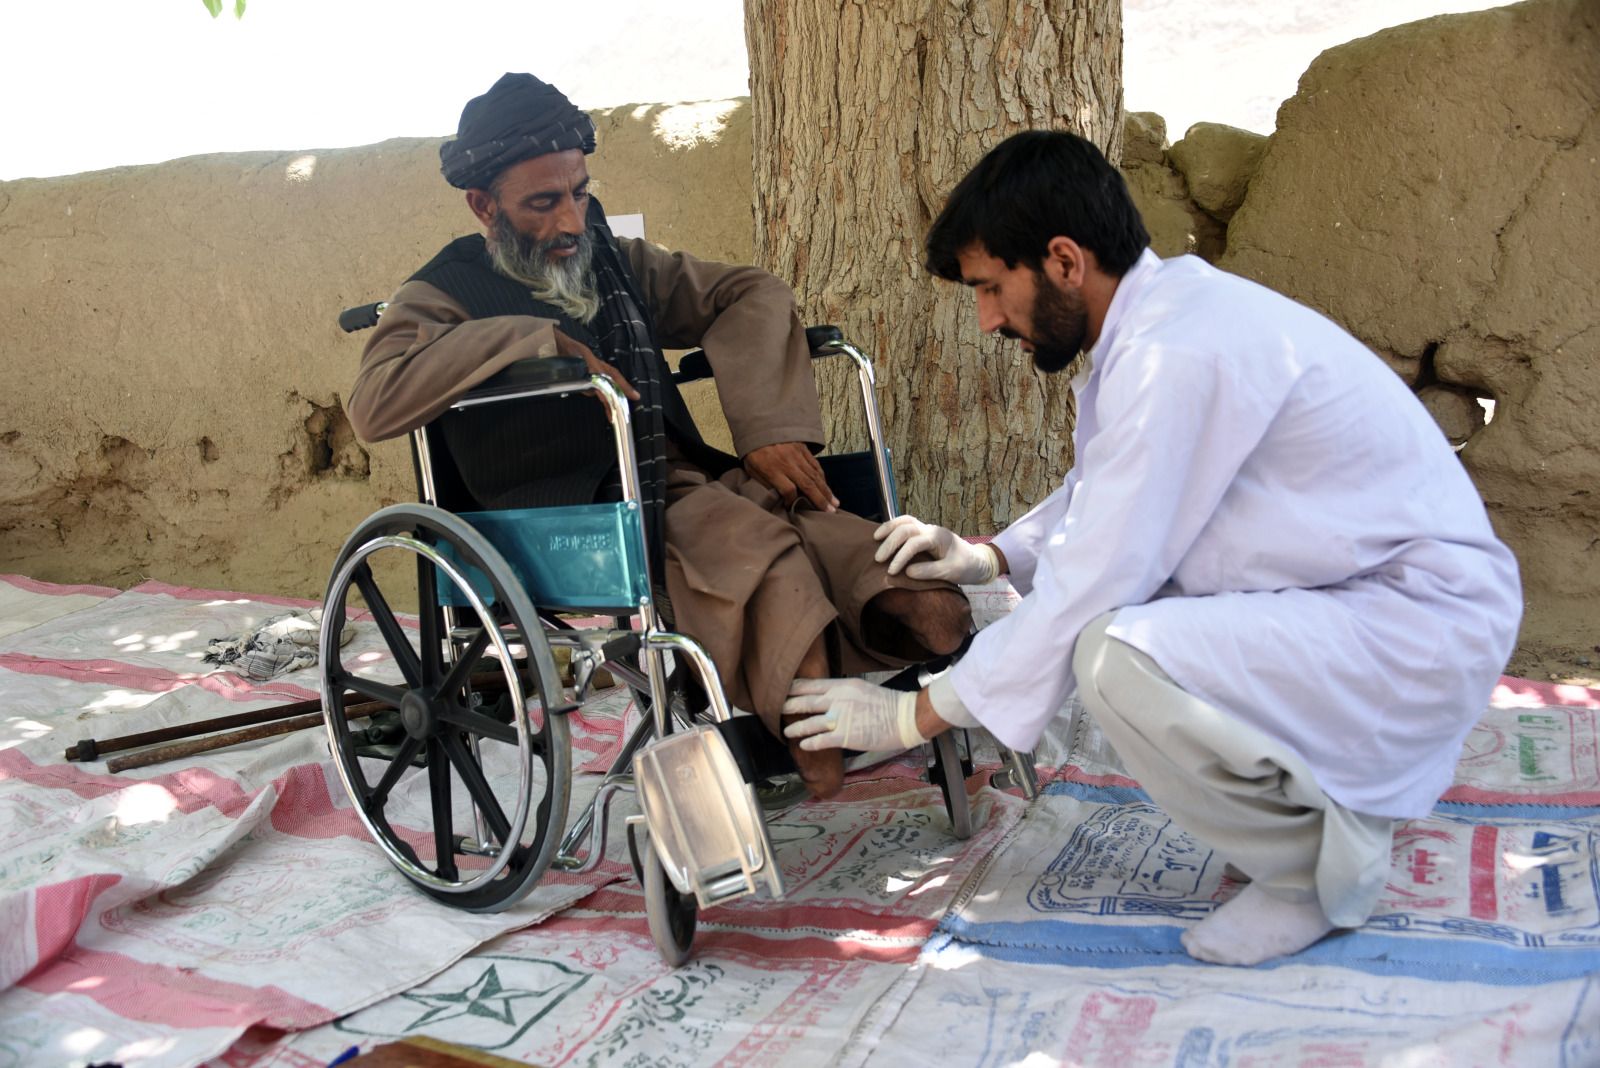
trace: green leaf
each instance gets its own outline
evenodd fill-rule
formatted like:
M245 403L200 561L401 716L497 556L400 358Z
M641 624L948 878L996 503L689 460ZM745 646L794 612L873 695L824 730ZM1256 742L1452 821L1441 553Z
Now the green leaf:
M246 0L236 0L235 7L235 13L236 19L242 19L246 9Z
M222 9L222 0L201 0L213 18L219 17Z

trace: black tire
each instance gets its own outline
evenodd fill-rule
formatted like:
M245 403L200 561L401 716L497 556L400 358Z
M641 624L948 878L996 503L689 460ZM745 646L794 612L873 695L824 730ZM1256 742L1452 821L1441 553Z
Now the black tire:
M639 845L639 839L648 837L647 832L640 830L637 824L629 822L627 826L627 841L629 860L636 881L642 887L645 879L642 854Z
M940 786L951 821L953 836L960 840L969 839L973 831L970 799L965 788L964 763L955 739L955 730L946 730L933 739L935 766L930 775Z
M351 534L336 560L323 606L321 684L326 726L335 767L365 827L396 867L421 890L443 902L470 911L499 911L524 898L550 864L565 823L571 788L569 729L563 712L564 696L540 619L510 567L485 538L461 518L426 504L401 504L374 513ZM352 590L365 605L405 679L401 685L376 682L346 665L336 636L351 613ZM404 730L397 744L378 749L363 745L365 730L347 715L348 705L367 700L385 701L399 710ZM419 611L415 637L400 623L381 584L408 590L385 565L403 562L412 556ZM473 603L446 613L436 583L440 578ZM462 564L477 572L493 601L472 593ZM454 614L456 642L445 629L448 615ZM395 825L420 829L425 833L402 836ZM488 674L497 686L471 682ZM478 823L489 832L478 841Z
M683 894L674 886L655 854L653 844L646 833L640 860L643 870L643 883L648 929L660 955L669 967L677 968L689 959L697 922L697 901L693 894Z

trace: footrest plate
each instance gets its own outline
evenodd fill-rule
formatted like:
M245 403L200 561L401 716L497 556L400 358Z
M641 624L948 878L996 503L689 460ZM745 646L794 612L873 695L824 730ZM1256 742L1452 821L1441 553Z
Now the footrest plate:
M753 787L744 780L724 738L714 727L706 725L671 734L640 750L633 760L638 799L657 857L674 886L683 894L693 893L702 909L766 888L773 899L783 896L782 882Z

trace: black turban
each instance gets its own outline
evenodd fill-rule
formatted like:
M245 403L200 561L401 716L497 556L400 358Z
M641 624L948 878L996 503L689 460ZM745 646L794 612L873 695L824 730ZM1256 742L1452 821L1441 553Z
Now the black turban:
M441 173L451 185L459 189L484 188L505 168L536 156L578 148L587 154L595 150L595 130L589 116L574 105L561 91L531 75L506 73L484 94L469 101L463 110L456 137L440 145Z

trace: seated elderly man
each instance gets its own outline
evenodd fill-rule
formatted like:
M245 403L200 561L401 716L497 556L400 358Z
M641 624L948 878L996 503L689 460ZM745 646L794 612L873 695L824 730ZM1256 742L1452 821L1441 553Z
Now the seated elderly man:
M612 235L590 188L585 158L595 147L592 121L558 90L528 74L507 74L463 109L457 136L441 147L442 170L488 233L453 240L395 292L366 348L347 408L353 427L367 441L395 437L443 416L440 428L474 498L489 508L579 503L615 495L618 481L609 430L593 405L549 399L515 401L446 415L450 402L516 360L560 354L581 356L594 371L610 376L635 404L635 431L647 525L664 534L666 589L675 626L707 647L732 703L757 713L776 734L792 680L892 668L956 650L971 627L968 603L955 585L894 575L876 560L872 524L841 511L814 456L823 435L809 352L792 292L779 279L753 268L722 265ZM705 445L669 373L661 347L705 349L739 459ZM809 789L819 797L837 792L843 776L839 750L808 751L789 745Z

